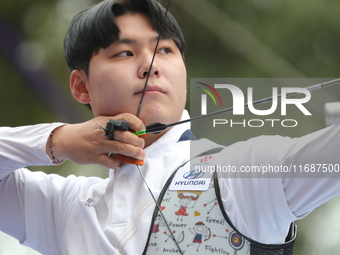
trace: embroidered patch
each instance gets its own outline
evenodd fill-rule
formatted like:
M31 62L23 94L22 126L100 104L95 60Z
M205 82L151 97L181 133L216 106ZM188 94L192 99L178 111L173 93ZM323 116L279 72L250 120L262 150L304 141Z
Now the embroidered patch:
M90 207L95 207L95 203L93 199L92 198L88 198L86 204L85 202L85 206Z
M211 181L212 175L210 172L204 172L202 171L198 168L182 167L184 168L179 169L173 179L170 185L169 189L172 190L192 190L203 191L208 189Z

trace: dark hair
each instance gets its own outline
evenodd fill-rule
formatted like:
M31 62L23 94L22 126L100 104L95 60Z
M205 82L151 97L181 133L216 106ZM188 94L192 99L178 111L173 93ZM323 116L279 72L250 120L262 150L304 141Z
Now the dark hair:
M179 193L178 196L178 198L182 199L185 198L189 198L194 201L198 199L199 195L195 196L197 197L191 196L186 196L182 193Z
M99 49L108 47L118 39L120 30L115 21L115 17L121 16L128 13L142 13L147 14L150 18L154 29L161 34L162 38L174 40L182 55L184 54L184 38L180 28L174 17L168 12L165 21L164 19L165 9L159 3L154 0L106 0L82 11L75 16L72 21L64 41L64 50L67 63L70 71L77 69L84 70L88 76L89 62L93 54L97 54Z

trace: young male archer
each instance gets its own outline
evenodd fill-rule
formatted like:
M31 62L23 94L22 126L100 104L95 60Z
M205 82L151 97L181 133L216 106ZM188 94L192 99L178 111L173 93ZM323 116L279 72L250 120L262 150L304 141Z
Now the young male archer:
M289 164L318 163L339 164L339 158L336 152L340 142L340 131L337 125L298 139L277 136L256 138L224 148L206 139L191 142L190 125L185 124L172 127L159 134L153 134L143 139L130 132L142 130L148 125L155 122L169 124L189 117L184 109L186 96L186 71L183 59L184 41L180 28L171 14L165 15L165 10L155 0L105 0L77 14L71 23L64 44L66 58L71 71L70 80L71 93L78 102L90 105L95 117L87 122L76 124L53 123L13 128L0 127L0 204L0 230L12 235L20 241L44 254L143 254L154 254L156 250L148 249L154 224L152 215L158 215L155 205L135 165L119 161L114 155L122 155L144 161L144 165L141 169L152 194L162 202L163 213L175 216L175 209L165 203L169 200L160 198L173 194L168 189L172 176L182 169L192 167L193 162L202 155L211 154L211 164L240 166L266 163L284 165ZM246 238L251 254L270 250L282 254L291 254L294 235L288 235L292 222L305 216L315 208L340 194L339 178L316 179L292 178L283 175L276 178L230 178L226 176L217 176L205 193L206 201L219 200L217 213L227 222L229 227ZM99 164L111 169L107 179L51 175L28 171L27 166L56 164L68 159L81 164ZM128 121L131 131L116 130L113 134L113 140L108 139L98 125L105 126L109 119ZM186 252L186 247L178 243L176 233L183 233L185 237L185 228L177 232L170 227L169 233L174 233L173 242L167 242L162 249L176 250L180 254ZM237 243L217 242L208 245L232 251L238 250ZM140 115L135 116L147 77L148 81ZM151 70L150 65L159 35L160 39ZM204 215L195 214L195 221L205 223ZM164 221L168 223L173 220L165 216ZM214 231L226 231L216 226Z

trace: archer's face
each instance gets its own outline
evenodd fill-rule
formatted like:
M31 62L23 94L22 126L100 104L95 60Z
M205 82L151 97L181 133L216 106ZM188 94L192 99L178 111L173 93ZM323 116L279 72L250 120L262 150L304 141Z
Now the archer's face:
M99 50L98 54L93 56L90 62L88 79L86 87L89 93L91 106L95 116L110 115L115 115L126 112L136 114L149 68L156 45L158 34L152 27L148 15L138 14L128 14L115 18L120 30L120 39L107 48ZM147 125L153 122L159 122L167 124L179 120L185 105L186 95L186 69L180 52L173 40L161 40L157 51L148 83L141 110L140 117L144 122Z
M194 230L196 233L200 234L204 233L207 229L208 228L204 225L195 225Z

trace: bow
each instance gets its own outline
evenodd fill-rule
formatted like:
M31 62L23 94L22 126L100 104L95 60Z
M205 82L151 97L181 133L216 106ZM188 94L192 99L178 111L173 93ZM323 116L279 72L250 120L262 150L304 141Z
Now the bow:
M195 121L210 117L219 114L231 112L234 108L235 107L229 107L231 108L227 108L204 115L198 116L188 119L176 122L170 124L156 123L151 124L144 130L134 133L138 135L138 133L143 134L151 133L155 134L159 133L167 128L177 125ZM336 79L321 83L309 86L310 87L305 87L306 90L311 91L312 91L328 87L340 83L340 78ZM266 98L260 99L253 102L253 106L262 104L267 103L273 100L273 97L268 97ZM284 96L289 97L290 97L301 94L300 92L290 92L292 93L288 93ZM248 104L244 104L244 108L248 108ZM282 96L283 95L278 95L277 97L279 100Z
M206 241L210 239L212 235L210 227L209 229L208 227L207 232L209 232L209 234L207 235L205 235L205 237L204 241Z
M209 117L215 115L229 112L233 110L232 108L225 109L189 119L168 124L160 123L154 123L146 127L146 129L135 132L135 134L139 136L149 133L154 133L152 134L158 133L170 127L181 124L198 120ZM140 114L144 97L148 83L149 78L151 73L153 64L157 51L158 46L161 36L163 28L162 24L158 37L153 55L146 78L140 101L138 107L136 115L138 117ZM135 162L138 170L155 204L163 218L166 225L169 231L172 236L172 238L175 242L177 247L181 254L183 254L176 240L173 235L167 222L157 201L148 185L142 172L137 162ZM305 88L310 91L323 88L329 86L340 83L340 79L336 79L331 81L315 85ZM269 102L274 98L270 97L254 101L253 105L261 104ZM165 20L168 12L171 0L169 0L164 15L164 20ZM300 93L291 93L286 95L286 97L293 96ZM209 228L209 237L205 241L211 237L211 232ZM249 107L246 103L243 107ZM280 95L277 97L279 98L282 96Z

